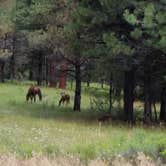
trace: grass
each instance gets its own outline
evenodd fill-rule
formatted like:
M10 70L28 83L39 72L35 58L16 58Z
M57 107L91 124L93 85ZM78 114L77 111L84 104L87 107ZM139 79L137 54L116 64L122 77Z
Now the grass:
M59 107L57 106L60 95L60 90L51 88L42 88L44 98L42 102L38 102L34 104L28 103L25 102L25 96L28 86L29 85L14 85L9 83L7 84L0 84L0 154L6 154L10 153L19 157L28 158L34 155L54 156L67 156L69 157L74 156L79 158L83 161L87 161L90 159L108 159L117 154L130 155L137 151L141 151L154 157L158 156L161 150L161 155L165 155L166 143L166 131L164 128L152 127L144 128L146 127L130 127L126 125L115 122L101 125L95 120L103 113L90 110L90 105L89 98L92 97L92 93L89 93L85 90L82 99L82 112L78 113L72 111L72 103L68 106ZM70 94L73 102L73 91L68 90L69 95ZM90 92L94 90L90 90Z

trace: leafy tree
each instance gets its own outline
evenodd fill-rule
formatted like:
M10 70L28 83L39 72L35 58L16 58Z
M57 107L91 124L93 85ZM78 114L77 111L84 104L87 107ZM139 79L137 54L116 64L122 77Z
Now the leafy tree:
M137 41L141 43L137 46L139 49L140 45L144 53L143 55L138 55L143 58L143 61L142 66L144 70L144 85L145 105L145 109L144 107L145 115L145 121L151 121L152 119L152 113L151 106L153 101L152 96L155 94L152 94L153 90L152 89L152 82L162 82L164 76L165 70L164 66L166 65L166 58L165 53L166 49L165 30L165 20L166 16L165 13L165 9L163 6L163 1L153 2L147 2L141 1L136 4L134 11L130 12L129 10L125 10L124 16L127 21L132 25L134 26L134 28L130 35L133 38ZM161 87L163 86L163 83L160 83Z

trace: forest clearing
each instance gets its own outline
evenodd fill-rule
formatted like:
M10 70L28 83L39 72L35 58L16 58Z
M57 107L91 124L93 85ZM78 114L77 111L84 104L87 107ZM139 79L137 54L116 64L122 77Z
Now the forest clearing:
M0 166L101 166L166 166L166 0L67 0L0 0Z
M126 124L120 124L116 121L108 122L100 124L96 119L105 113L98 110L90 110L90 95L83 91L83 108L82 112L73 112L71 105L58 107L58 102L61 90L49 88L42 88L44 97L42 102L32 103L27 103L25 96L27 90L29 86L25 85L0 84L0 95L4 95L0 102L0 153L9 155L8 157L4 156L6 163L10 165L10 159L15 161L17 164L21 161L27 163L34 161L37 166L40 162L44 164L49 163L53 165L57 162L68 165L77 165L80 161L80 165L94 161L94 165L101 162L106 165L106 163L111 162L112 158L121 154L128 158L134 157L137 152L142 152L156 160L156 156L160 157L164 159L166 147L166 134L165 127L155 126L144 126L140 125L132 127ZM68 93L72 96L73 92L69 89ZM2 156L2 160L0 157L0 164L3 160ZM117 160L120 162L124 159ZM145 158L143 162L147 162ZM27 159L26 162L22 159Z

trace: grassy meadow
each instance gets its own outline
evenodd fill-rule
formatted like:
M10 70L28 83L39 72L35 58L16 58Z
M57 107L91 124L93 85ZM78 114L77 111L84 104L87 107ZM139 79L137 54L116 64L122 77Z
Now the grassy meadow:
M31 104L25 101L25 95L29 85L24 84L20 85L7 83L5 84L0 84L0 154L13 154L20 158L29 158L35 155L54 157L62 156L69 157L73 156L80 159L82 161L87 161L93 159L104 159L108 160L118 154L129 156L136 152L142 152L153 157L166 156L166 131L164 127L160 128L155 126L151 127L144 127L140 126L130 127L125 124L116 122L112 122L105 124L99 124L96 119L101 116L103 112L90 109L90 98L93 97L91 92L95 91L96 93L106 95L105 90L101 90L95 86L89 89L83 88L82 105L82 112L73 112L72 107L74 94L73 90L68 90L68 92L71 96L71 103L67 106L58 107L58 101L60 97L60 90L51 88L42 87L43 97L43 101Z

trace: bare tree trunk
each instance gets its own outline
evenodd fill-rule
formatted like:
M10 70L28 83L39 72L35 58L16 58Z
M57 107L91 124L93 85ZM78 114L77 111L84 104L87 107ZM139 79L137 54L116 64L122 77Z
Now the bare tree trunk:
M71 80L70 83L71 91L73 88L73 80Z
M155 117L155 122L159 121L158 120L157 112L155 102L153 102L153 106Z
M87 80L87 87L90 87L90 80Z
M109 85L109 110L111 113L112 109L112 95L113 91L112 78L112 74L110 74Z
M59 88L62 89L66 89L67 74L67 64L64 60L64 63L63 61L60 67L59 81Z
M151 86L151 78L150 74L148 74L145 76L144 87L145 102L144 105L144 119L145 123L150 123L152 120L152 101Z
M1 78L2 76L1 81L4 82L4 73L5 63L2 64L1 73Z
M15 61L14 52L10 59L10 80L13 80L15 77Z
M133 121L133 113L134 97L134 89L135 85L134 76L135 73L134 70L129 70L131 71L126 71L125 73L124 88L124 106L125 120L128 122L132 123Z
M104 89L104 79L101 79L101 88Z
M38 70L37 81L37 85L40 86L42 85L42 81L43 69L42 67L43 61L42 55L39 54L39 59L38 66Z
M33 72L30 68L29 73L29 80L32 81L33 79Z
M46 65L45 63L46 66L45 77L46 87L48 84L48 58L46 57L45 59L46 63L45 61Z
M4 62L0 62L1 63L0 66L0 82L4 82L4 69L5 63Z
M91 77L90 73L87 73L87 77L86 75L87 78L86 79L87 87L90 87Z
M13 40L13 44L12 55L10 59L10 64L9 68L10 72L10 80L16 79L15 78L15 51L16 47L15 49L16 45L16 36L14 33Z
M144 63L144 95L145 99L144 100L144 122L148 124L151 123L152 119L152 103L153 99L152 92L152 65L151 67L152 60L150 56L151 55L146 55Z
M76 84L75 91L74 106L74 111L81 111L81 107L80 109L81 103L81 68L80 61L78 58L78 62L76 66L75 67L75 78Z
M166 87L163 87L162 90L161 94L161 98L160 111L160 120L166 122Z
M31 82L34 78L34 74L33 70L34 64L33 58L32 58L29 68L29 79Z

